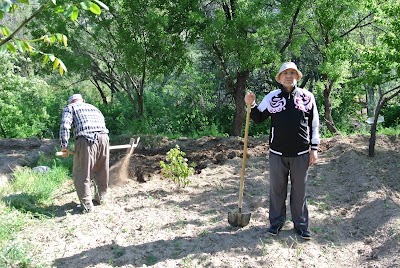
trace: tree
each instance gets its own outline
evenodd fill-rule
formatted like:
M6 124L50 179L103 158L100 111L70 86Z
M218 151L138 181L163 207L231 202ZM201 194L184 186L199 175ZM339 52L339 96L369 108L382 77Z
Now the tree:
M275 1L244 1L233 0L229 1L213 1L203 5L202 11L205 18L204 27L201 32L202 40L213 52L217 63L220 67L227 94L231 96L235 106L235 113L232 124L231 134L235 136L241 136L245 112L244 95L252 72L259 68L275 71L277 66L281 63L284 54L292 44L294 26L297 21L297 15L304 1L293 1L282 3ZM272 75L267 81L268 85L276 86Z
M18 34L24 27L46 9L51 11L54 15L61 13L68 17L73 21L77 20L79 13L79 8L86 10L98 15L101 14L101 8L108 10L108 7L99 0L86 0L79 3L79 4L72 1L58 1L63 3L57 6L57 0L49 0L36 3L40 6L34 10L26 19L14 25L14 29L10 30L7 26L0 24L0 50L4 51L7 50L14 53L19 52L19 53L28 52L38 54L43 54L45 64L49 61L53 62L53 70L58 68L61 76L67 69L62 60L49 53L44 53L40 50L36 50L32 43L39 42L43 42L47 44L62 43L66 48L67 44L67 38L64 34L58 33L50 35L46 34L38 38L30 39L26 36L19 37ZM34 8L35 5L27 0L1 0L0 5L0 19L3 19L5 15L14 15L21 11L20 9L28 6Z
M369 156L375 156L375 148L377 125L381 109L391 100L400 95L400 42L397 36L400 31L400 25L398 19L400 15L400 3L397 1L388 1L379 6L379 29L373 46L368 47L364 46L360 47L362 58L359 68L362 81L377 92L379 97L374 110L374 121L371 127L369 145Z
M61 22L54 25L53 30L63 29L72 33L69 41L71 50L59 51L68 64L78 76L84 72L82 79L89 79L102 96L103 102L107 102L105 89L110 89L112 97L116 92L124 92L134 108L133 116L142 117L144 106L143 93L149 80L154 80L160 76L170 75L174 72L180 72L189 59L186 43L191 39L190 28L188 18L191 14L190 10L196 6L197 1L184 1L177 3L159 0L147 1L142 1L105 1L110 7L109 13L96 17L96 21L77 20L77 27L68 23ZM75 55L78 51L80 58L78 62ZM42 16L41 20L46 20L48 16Z
M375 19L377 2L368 0L343 0L337 1L321 0L311 2L308 11L310 18L301 22L301 27L308 36L309 42L312 46L313 56L316 60L312 73L314 73L314 80L323 82L323 89L324 109L323 113L325 123L330 132L337 135L339 131L336 126L332 115L333 109L333 98L332 94L335 90L340 91L347 83L353 79L351 71L351 63L358 60L354 55L357 55L358 41L360 33L365 33L366 29L371 29L376 23Z
M19 67L13 63L17 61L16 55L5 54L0 57L0 137L5 138L42 137L51 135L54 119L56 116L50 110L60 110L60 104L56 97L51 92L51 87L43 80L37 77L23 77L19 75Z

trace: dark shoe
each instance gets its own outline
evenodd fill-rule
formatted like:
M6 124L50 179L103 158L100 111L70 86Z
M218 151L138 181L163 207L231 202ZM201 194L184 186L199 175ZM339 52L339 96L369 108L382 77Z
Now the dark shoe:
M295 229L298 235L302 236L300 237L306 240L310 240L311 238L311 233L307 230L305 230Z
M92 202L94 206L98 206L101 205L101 202L97 201L99 200L93 199Z
M86 206L86 207L82 205L78 205L77 207L78 211L79 211L83 214L90 213L94 212L94 207L92 206Z
M281 225L272 225L267 229L267 233L273 236L277 236L278 235L280 230L283 228L283 224L279 224Z
M95 197L92 201L95 206L96 206L107 203L107 193L103 193L101 194L97 193L96 195L95 193Z

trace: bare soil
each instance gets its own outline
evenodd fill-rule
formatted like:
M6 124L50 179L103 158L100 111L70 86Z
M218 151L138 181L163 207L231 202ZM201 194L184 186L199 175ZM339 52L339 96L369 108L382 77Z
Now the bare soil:
M91 267L353 267L400 267L400 138L395 136L377 136L376 157L368 158L368 136L363 136L324 138L320 147L318 164L309 169L308 196L311 231L314 239L304 242L293 230L288 206L288 220L278 237L267 236L269 174L267 137L250 137L245 177L245 191L243 212L252 214L249 225L243 228L231 227L227 219L228 212L236 212L243 150L243 139L236 137L223 138L205 137L196 140L188 139L169 140L165 138L143 137L138 147L132 155L128 155L122 150L111 152L111 180L110 197L107 204L96 206L95 213L81 214L76 208L78 201L70 180L56 196L57 213L54 218L43 220L34 219L19 235L19 240L30 248L29 254L34 264L46 267L78 268ZM189 178L193 182L185 188L179 188L171 181L161 177L159 162L165 159L166 154L177 143L185 153L189 163L195 162L197 173ZM18 149L15 140L1 146L1 173L6 174L6 163L18 165L12 157L43 150L48 141L37 142L27 150L29 141L24 140ZM120 139L119 144L128 143L129 139Z

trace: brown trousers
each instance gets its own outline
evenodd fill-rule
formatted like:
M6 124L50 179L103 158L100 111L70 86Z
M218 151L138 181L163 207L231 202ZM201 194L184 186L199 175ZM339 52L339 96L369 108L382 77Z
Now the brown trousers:
M101 203L101 198L105 197L108 189L109 177L109 139L108 134L98 134L98 141L94 143L89 142L85 137L78 137L75 141L75 150L73 164L73 171L74 183L77 194L82 206L87 210L91 210L93 206L91 188L91 180L93 179L95 186L95 199Z

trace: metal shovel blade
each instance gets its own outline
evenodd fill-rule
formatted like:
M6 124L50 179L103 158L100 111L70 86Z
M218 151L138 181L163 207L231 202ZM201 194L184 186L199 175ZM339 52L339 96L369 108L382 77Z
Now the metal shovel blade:
M228 212L228 221L231 226L236 227L244 227L248 225L251 217L251 213L240 213L242 212L234 213Z

